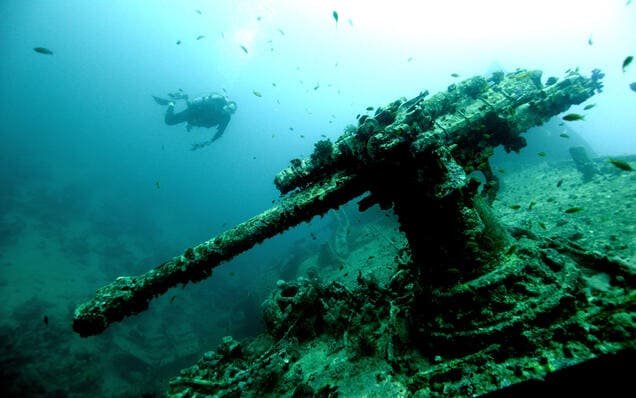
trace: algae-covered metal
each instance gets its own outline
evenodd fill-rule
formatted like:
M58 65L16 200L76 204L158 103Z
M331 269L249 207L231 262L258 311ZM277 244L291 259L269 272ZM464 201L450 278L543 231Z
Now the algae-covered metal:
M596 70L587 78L574 71L570 71L565 78L549 86L542 86L540 71L520 70L511 74L495 73L489 78L477 76L449 86L447 90L427 98L427 91L410 100L400 99L383 108L378 108L373 117L360 117L358 127L349 128L335 142L332 156L328 162L316 163L313 158L292 161L292 165L279 173L275 179L276 186L283 194L304 187L337 170L344 170L354 173L362 170L371 163L378 163L400 160L393 157L403 155L401 149L407 146L414 157L434 144L454 146L453 154L464 167L485 167L483 160L490 155L489 149L501 145L508 151L517 151L525 146L525 139L519 135L532 127L541 124L575 104L580 104L601 90L602 73Z

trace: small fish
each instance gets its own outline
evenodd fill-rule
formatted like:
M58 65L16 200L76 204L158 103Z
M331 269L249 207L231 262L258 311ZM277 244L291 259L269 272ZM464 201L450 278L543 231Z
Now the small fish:
M316 235L312 232L310 232L310 236L312 240L316 240L317 239Z
M280 34L284 36L285 34L283 30L279 28L277 29Z
M452 73L451 76L452 77L456 78L459 77L459 74L455 73Z
M576 113L569 113L571 114L567 114L561 118L564 120L567 121L573 121L584 120L584 116L581 115Z
M513 244L513 245L510 246L506 253L506 255L510 255L514 254L517 250L517 246Z
M368 111L372 111L374 108L375 107L369 106L365 109Z
M33 49L33 50L38 53L48 55L53 55L53 52L47 48L41 47L37 47Z
M160 183L161 182L157 181L155 183L157 189L161 188L160 187Z
M260 22L262 19L262 17L261 16L257 16L256 20Z
M626 162L622 160L614 159L609 159L609 163L621 170L626 171L633 171L633 168Z
M242 45L240 45L240 48L246 53L244 54L248 54L248 51L246 47Z
M592 36L589 36L588 41L587 40L588 45L592 46L593 44Z
M370 260L376 257L372 255L368 257L368 260Z
M273 82L272 81L272 86L275 87L277 87L277 84Z
M546 152L540 151L542 152L538 152L537 155L541 157L545 157L547 155Z
M200 35L198 36L197 36L196 40L200 40L206 37L204 36L206 35Z
M562 184L564 180L562 179L561 179L557 182L556 186L557 188L561 187Z
M503 174L505 173L505 169L501 168L499 168L498 171L499 173Z
M48 316L46 315L44 315L43 320L44 324L48 326L49 322Z
M534 201L532 201L529 203L528 210L532 210L532 209L536 204L536 202Z
M233 277L237 274L233 271L231 271L227 274L231 277Z
M570 137L569 135L565 133L561 133L559 136L563 138L570 138Z
M361 115L359 114L357 114L356 117L356 119L359 119Z
M583 109L583 110L587 110L591 109L595 107L595 104L590 104L586 105Z
M319 89L320 85L319 84L315 84L317 85L313 87L313 89L314 91L318 89Z
M567 214L571 214L579 212L583 210L585 210L581 207L573 207L566 209L564 212Z
M333 18L335 21L337 25L339 18L338 12L334 10L332 13Z
M629 86L632 91L636 92L636 82L632 82Z
M180 45L181 44L181 40L177 40L176 45Z
M170 299L169 303L171 303L169 304L173 303L176 298L176 295L173 295Z
M301 138L305 138L305 136L301 134L300 137Z
M622 66L623 73L625 72L627 67L632 63L634 57L630 55L631 56L627 56L624 60Z
M542 229L546 230L547 228L545 224L546 223L540 222L538 222L538 224Z
M342 263L339 267L339 270L343 270L344 269L344 265Z
M348 22L351 27L353 27L353 22L351 18L350 19L349 17Z
M512 204L514 205L509 205L509 208L513 210L519 210L521 207L521 205L517 204Z
M195 10L196 13L200 15L203 13L201 11L197 9L198 10Z
M412 62L414 58L413 57L409 57L407 60L407 62Z
M328 137L324 134L319 135L323 138L324 138Z
M253 90L253 94L258 97L262 97L262 95L259 91Z

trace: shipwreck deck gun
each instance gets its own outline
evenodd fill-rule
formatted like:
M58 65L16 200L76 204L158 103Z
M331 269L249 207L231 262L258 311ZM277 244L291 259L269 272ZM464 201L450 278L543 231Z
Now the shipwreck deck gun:
M310 158L292 160L291 165L276 176L275 184L284 196L278 204L258 215L194 247L139 276L120 277L110 284L99 289L93 299L77 307L74 316L73 329L82 336L99 334L112 323L147 309L150 301L175 286L205 279L211 275L213 268L259 243L317 215L321 215L369 191L371 195L359 202L362 210L375 203L394 207L411 244L418 247L417 230L430 214L420 210L447 198L453 198L442 207L451 209L437 215L450 220L447 231L435 231L437 241L465 241L454 236L453 227L469 223L474 216L465 211L475 192L467 175L476 170L482 171L488 180L486 191L488 198L494 198L497 182L487 162L494 147L501 145L507 150L519 151L526 143L520 134L592 96L602 88L600 71L595 70L589 78L570 70L562 80L543 86L540 71L519 70L508 74L498 72L487 78L477 76L450 86L447 91L428 97L425 92L408 101L401 99L377 110L373 116L361 116L358 127L349 127L333 144L328 140L318 141Z

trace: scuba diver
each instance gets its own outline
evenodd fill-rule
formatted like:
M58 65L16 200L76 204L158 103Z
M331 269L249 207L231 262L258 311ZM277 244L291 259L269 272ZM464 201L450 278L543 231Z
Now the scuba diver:
M191 101L188 99L188 95L179 90L177 93L168 93L169 99L165 99L154 96L152 96L156 103L168 106L165 115L165 123L168 125L174 125L186 122L186 128L189 132L193 127L202 127L209 128L217 126L217 132L211 140L201 144L194 144L193 149L208 145L221 137L230 121L232 114L234 114L237 108L236 102L230 101L225 96L215 93L202 97L198 97ZM174 109L176 100L185 100L187 108L179 112L175 113Z

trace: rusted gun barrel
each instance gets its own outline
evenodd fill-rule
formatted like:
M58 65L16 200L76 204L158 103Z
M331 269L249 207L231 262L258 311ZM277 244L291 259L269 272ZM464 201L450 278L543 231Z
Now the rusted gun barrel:
M275 184L283 194L296 191L282 199L278 205L199 245L139 276L120 277L110 284L97 290L95 297L75 309L73 329L82 336L99 334L112 323L147 309L150 301L176 285L203 280L211 275L213 268L264 240L349 201L372 188L370 170L386 162L398 163L405 152L397 149L407 147L413 157L419 156L434 144L450 148L454 158L467 170L487 170L487 160L495 146L502 145L508 150L518 150L526 144L520 133L589 98L602 88L600 81L603 74L595 70L590 78L583 77L576 71L572 71L562 80L544 87L541 82L541 72L521 70L507 75L496 73L490 78L474 77L449 87L447 91L426 99L426 92L408 101L398 100L376 111L374 117L362 116L357 127L350 127L333 145L329 140L319 141L310 159L292 161L292 166L280 172L275 179Z
M351 200L364 192L364 186L358 177L341 173L337 173L307 189L285 198L277 205L213 238L194 247L140 276L121 276L112 283L97 290L95 298L77 307L74 314L73 329L83 337L101 333L112 323L147 309L150 301L175 286L205 279L211 275L213 268L250 248L268 238L276 235L295 225L299 224Z
M572 105L581 103L602 89L601 79L605 75L595 69L589 79L574 71L569 71L566 77L560 81L550 77L548 86L541 83L541 71L520 70L506 75L501 72L494 73L490 78L475 76L460 83L451 85L446 92L439 93L427 99L427 91L408 101L402 99L395 101L383 108L378 108L373 117L363 116L359 118L359 127L348 127L344 134L332 144L327 140L317 142L313 153L309 159L293 159L290 166L277 175L274 182L278 189L284 194L298 188L302 188L336 171L356 172L375 163L388 162L393 154L398 153L397 149L408 145L412 155L416 156L431 144L456 146L458 150L453 154L461 164L469 170L483 169L488 164L483 160L492 154L487 150L502 144L507 151L517 151L526 145L525 139L520 134L533 127L566 110Z

